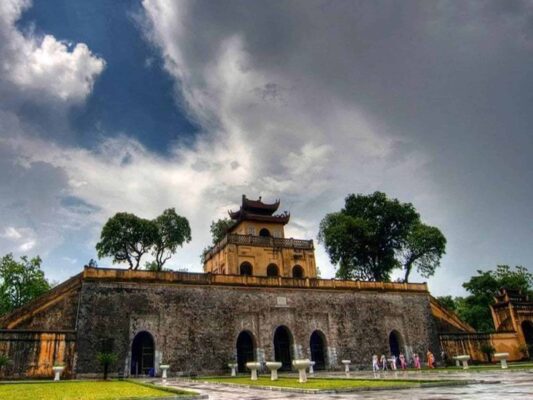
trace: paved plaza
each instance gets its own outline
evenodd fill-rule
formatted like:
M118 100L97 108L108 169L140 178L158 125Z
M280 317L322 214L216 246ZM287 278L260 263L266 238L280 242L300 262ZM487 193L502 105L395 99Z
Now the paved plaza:
M331 394L305 394L244 388L226 386L222 385L182 381L170 381L169 385L193 390L208 395L210 400L232 400L241 399L245 400L272 399L337 399L416 400L420 399L437 400L494 400L509 399L518 400L533 399L533 371L496 371L491 372L423 373L408 373L406 377L414 379L460 379L482 381L493 383L476 384L465 386L428 388L424 389L413 389L359 392L355 393ZM358 378L370 378L373 374L361 373L351 375ZM394 378L393 373L384 374L383 378ZM396 378L405 378L406 374L398 373Z

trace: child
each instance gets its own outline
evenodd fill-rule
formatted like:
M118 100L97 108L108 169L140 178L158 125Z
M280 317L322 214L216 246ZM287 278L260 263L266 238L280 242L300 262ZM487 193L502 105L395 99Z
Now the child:
M435 359L433 354L429 349L427 352L427 362L428 368L432 369L435 368L434 363L435 363Z

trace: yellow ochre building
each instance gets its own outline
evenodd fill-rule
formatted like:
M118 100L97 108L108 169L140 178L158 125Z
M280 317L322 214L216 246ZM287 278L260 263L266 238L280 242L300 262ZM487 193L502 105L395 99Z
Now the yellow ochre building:
M203 271L218 274L245 275L277 277L316 278L317 274L315 261L313 241L289 238L285 238L284 226L290 221L290 214L286 212L275 214L280 204L279 200L271 204L264 203L261 198L254 200L247 199L243 194L241 208L237 212L230 211L229 214L234 223L228 230L225 237L206 253Z

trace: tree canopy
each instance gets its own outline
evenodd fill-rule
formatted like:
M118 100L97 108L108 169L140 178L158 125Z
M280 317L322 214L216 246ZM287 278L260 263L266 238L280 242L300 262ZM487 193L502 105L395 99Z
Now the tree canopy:
M490 306L494 301L494 297L501 288L519 290L525 294L530 294L533 287L533 275L525 267L519 266L512 268L507 265L498 265L495 270L490 270L486 271L478 270L476 275L472 277L462 286L471 294L465 297L457 297L453 298L449 296L438 298L445 307L457 313L459 317L480 332L485 332L494 330L492 318L490 310Z
M319 232L319 241L323 243L332 263L338 266L336 277L344 279L355 279L381 281L390 280L392 271L401 267L405 272L404 280L406 283L414 267L424 278L433 275L445 250L446 240L438 228L425 225L421 222L420 217L412 204L400 202L396 199L389 199L383 192L376 192L370 195L352 194L345 198L345 207L338 212L327 214L321 222Z
M200 257L203 264L207 254L216 244L222 240L227 233L230 228L234 225L234 221L229 218L220 219L211 222L210 229L212 240L212 244L204 248Z
M210 230L212 238L213 245L217 244L221 240L223 239L230 227L234 226L234 221L229 218L222 218L212 222L210 226Z
M41 260L38 256L30 259L26 256L20 257L20 261L15 260L12 254L8 254L0 258L0 315L7 313L41 295L50 289L50 284L45 278L44 272L41 269Z
M153 270L162 270L163 266L183 243L191 241L191 231L188 220L184 217L178 215L173 208L166 210L159 216L153 220L144 219L130 213L121 212L116 214L107 221L102 230L100 240L96 245L98 257L112 257L113 263L127 262L130 269L138 269L143 256L150 252L155 259L148 266Z

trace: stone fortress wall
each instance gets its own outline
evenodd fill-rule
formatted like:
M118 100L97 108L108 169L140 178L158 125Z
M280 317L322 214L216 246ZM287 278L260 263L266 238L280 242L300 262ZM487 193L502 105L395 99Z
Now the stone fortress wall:
M154 365L156 369L161 362L170 363L176 373L195 373L218 372L225 370L228 362L236 358L237 342L240 333L245 332L252 337L255 360L274 360L274 332L281 326L286 328L290 338L291 358L310 358L310 336L317 331L323 339L326 367L331 369L340 368L341 359L351 359L354 364L368 366L374 353L390 354L390 339L391 333L398 339L401 350L410 355L413 351L424 355L428 348L438 355L438 337L431 311L430 297L425 284L407 284L345 281L314 279L271 278L265 277L98 269L86 267L80 279L81 285L71 287L70 295L77 293L79 301L71 301L68 306L59 300L36 312L29 306L26 311L27 317L20 313L0 319L0 327L10 327L12 333L18 330L51 328L50 320L40 315L55 315L59 325L63 316L75 313L76 353L68 362L77 377L101 372L95 356L105 345L118 355L118 371L128 376L131 372L132 345L137 335L145 331L153 338L155 354ZM47 321L39 328L37 321Z

